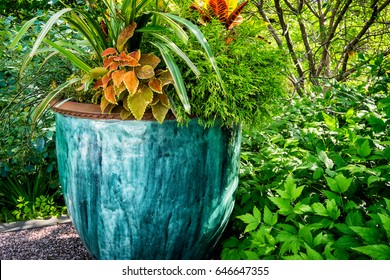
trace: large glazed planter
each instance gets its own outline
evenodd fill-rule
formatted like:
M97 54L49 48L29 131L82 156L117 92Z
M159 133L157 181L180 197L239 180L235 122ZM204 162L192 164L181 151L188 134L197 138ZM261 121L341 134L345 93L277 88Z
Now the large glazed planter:
M56 116L57 157L61 183L66 204L74 226L93 258L100 259L203 259L208 257L223 232L233 208L235 192L238 184L238 170L241 136L240 126L229 129L216 125L210 128L204 128L194 118L188 125L178 126L177 121L169 119L162 124L149 120L119 120L118 114L110 114L108 119L103 119L97 106L67 102L63 104L53 106ZM93 108L94 112L87 112L83 105Z

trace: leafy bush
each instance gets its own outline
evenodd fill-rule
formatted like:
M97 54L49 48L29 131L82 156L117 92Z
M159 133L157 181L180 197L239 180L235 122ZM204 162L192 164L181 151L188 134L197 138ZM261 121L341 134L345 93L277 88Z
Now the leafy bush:
M0 46L0 97L0 206L2 210L0 221L12 220L16 217L11 212L17 208L19 196L29 203L30 208L41 195L48 197L53 196L54 202L61 206L65 204L58 194L59 186L55 153L55 133L53 128L54 118L52 114L47 114L34 128L31 124L30 119L32 110L53 84L58 84L71 69L68 65L55 56L47 60L46 57L37 57L34 64L28 69L25 76L17 84L19 67L23 59L32 43L29 38L25 38L12 49L8 48L20 26L12 17L0 18L1 35ZM41 20L37 20L32 30L33 34L38 34L42 24ZM46 60L46 64L40 69L37 65ZM69 32L69 37L72 38L72 32ZM59 28L68 28L64 26Z
M390 64L380 56L372 65L373 76L370 81L357 86L349 86L339 83L334 85L325 95L314 102L307 99L296 99L281 107L282 114L274 119L270 125L259 131L248 130L243 145L241 178L236 205L228 233L232 236L223 242L222 259L390 259L390 140L389 136L390 114L390 98L388 98L388 87L383 81L389 78L388 71Z

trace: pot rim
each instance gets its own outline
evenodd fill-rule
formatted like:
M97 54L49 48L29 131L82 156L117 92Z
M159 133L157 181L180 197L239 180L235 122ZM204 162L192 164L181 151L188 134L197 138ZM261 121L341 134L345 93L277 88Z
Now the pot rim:
M67 100L53 100L50 104L51 109L55 112L63 115L91 119L104 119L123 120L120 115L120 108L116 107L110 112L101 112L100 105L96 104L83 103ZM152 110L147 110L141 120L150 121L156 121L151 111ZM170 110L164 120L176 120L176 118ZM136 120L132 115L124 121L132 121Z

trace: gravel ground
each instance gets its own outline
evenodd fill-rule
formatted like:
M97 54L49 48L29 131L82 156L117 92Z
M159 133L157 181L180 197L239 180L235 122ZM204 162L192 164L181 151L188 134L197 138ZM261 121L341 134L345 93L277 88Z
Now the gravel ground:
M47 227L0 233L0 259L3 260L87 260L91 258L88 252L82 243L71 223L65 223Z

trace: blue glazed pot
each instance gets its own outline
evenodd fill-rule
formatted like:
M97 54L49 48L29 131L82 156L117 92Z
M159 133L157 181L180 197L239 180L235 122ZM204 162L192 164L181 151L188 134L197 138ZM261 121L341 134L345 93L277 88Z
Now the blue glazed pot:
M238 169L241 138L241 130L239 126L229 129L224 128L219 125L206 129L194 119L186 126L179 126L175 120L166 120L162 125L154 121L110 120L89 119L66 115L57 111L56 116L56 130L58 166L65 200L75 228L94 259L201 259L208 258L226 226L234 205L235 192L238 184Z

